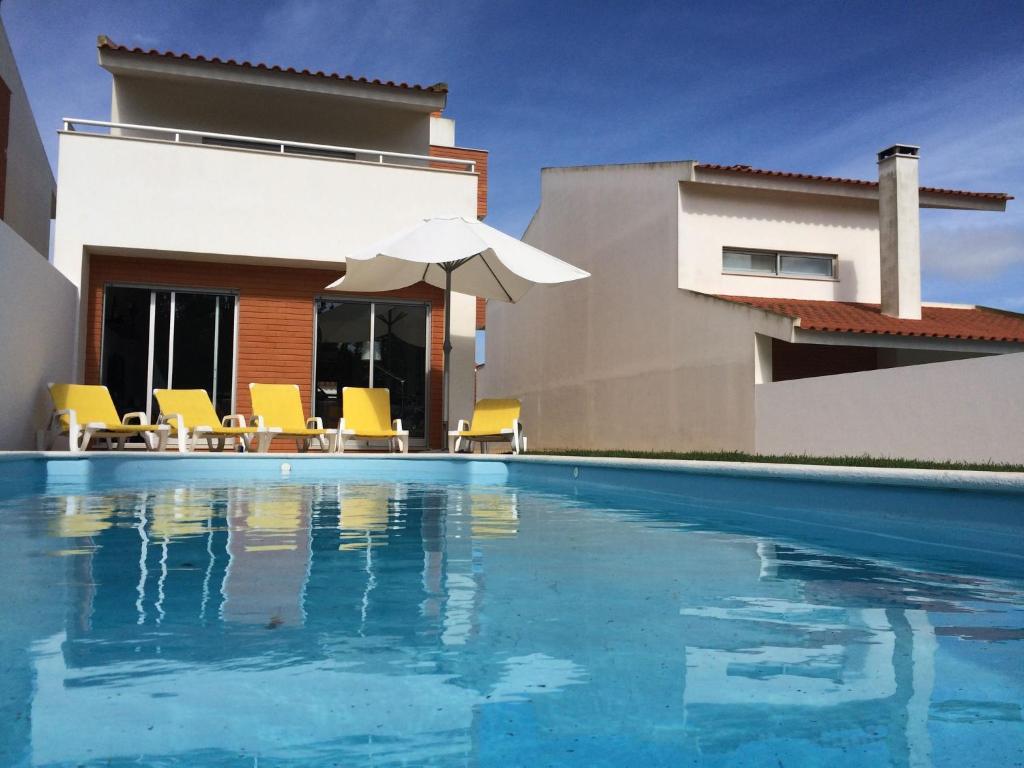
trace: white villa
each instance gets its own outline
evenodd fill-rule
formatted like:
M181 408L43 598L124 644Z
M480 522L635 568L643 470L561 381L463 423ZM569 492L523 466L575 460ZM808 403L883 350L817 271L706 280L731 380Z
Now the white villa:
M538 286L518 305L488 304L488 359L478 378L482 395L504 393L524 399L523 419L534 447L655 450L735 450L777 453L902 455L918 458L1024 460L1024 410L1019 399L1024 373L1024 355L990 357L1024 350L1024 316L980 307L929 304L920 300L919 207L993 212L1004 210L1010 195L918 187L918 148L900 145L879 152L879 180L865 181L688 161L543 169L541 176L541 202L523 240L592 272L592 278L551 291Z
M486 214L486 151L454 147L455 121L440 116L448 98L446 84L414 85L122 46L102 36L98 44L99 63L112 77L111 113L100 120L66 119L60 135L54 264L79 291L75 356L77 381L106 384L119 411L144 411L154 418L153 387L206 388L221 413L249 413L248 382L298 383L306 412L337 424L343 386L376 386L390 389L392 413L408 425L413 446L440 448L443 292L424 283L387 294L348 295L325 290L345 272L343 255L440 211L474 217ZM477 301L458 294L452 301L453 364L452 401L455 414L472 412Z

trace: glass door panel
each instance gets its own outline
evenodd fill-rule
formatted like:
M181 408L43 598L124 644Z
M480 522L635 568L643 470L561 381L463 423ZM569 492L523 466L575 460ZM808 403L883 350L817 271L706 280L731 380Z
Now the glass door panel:
M342 388L346 386L370 387L371 354L370 349L370 303L318 300L317 305L317 324L315 414L323 419L326 426L334 427L342 416L341 399Z
M101 371L101 379L108 388L120 414L147 410L147 392L151 313L151 291L147 289L116 287L109 287L105 293Z
M205 389L222 417L232 411L233 399L235 327L235 296L231 295L110 286L106 289L103 328L101 379L110 389L119 412L144 411L152 421L160 413L151 392L155 388Z
M402 418L404 428L409 430L411 439L421 439L425 437L426 405L426 305L374 303L374 325L375 347L373 374L373 386L389 389L392 416Z
M315 413L330 427L342 416L341 392L345 386L387 388L390 392L392 417L402 419L413 440L422 443L425 437L426 413L427 305L423 304L324 299L317 302L317 324Z
M151 334L152 342L151 380L148 385L149 402L146 411L152 422L159 416L159 408L152 396L152 390L165 388L169 386L171 335L171 291L152 291L154 310L152 317L153 321Z
M215 371L212 397L218 415L223 416L233 412L234 392L234 370L235 358L234 349L236 298L232 295L216 295L217 305L215 315L216 320Z

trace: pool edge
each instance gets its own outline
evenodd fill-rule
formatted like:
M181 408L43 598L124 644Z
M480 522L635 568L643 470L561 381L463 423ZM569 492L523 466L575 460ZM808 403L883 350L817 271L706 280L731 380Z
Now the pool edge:
M1024 493L1024 473L953 470L859 467L840 466L627 458L495 455L432 453L406 454L361 453L331 454L305 453L238 454L226 453L147 453L138 451L78 454L55 451L21 451L17 452L0 452L0 463L40 460L61 462L139 460L166 461L186 460L268 462L303 460L319 461L374 460L414 461L486 462L625 469L690 474L798 481L866 484L996 492Z

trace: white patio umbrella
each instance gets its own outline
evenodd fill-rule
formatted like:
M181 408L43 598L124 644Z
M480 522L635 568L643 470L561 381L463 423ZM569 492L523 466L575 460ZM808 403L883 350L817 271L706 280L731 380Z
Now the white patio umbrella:
M511 302L519 301L532 285L561 283L589 277L589 273L476 220L457 216L441 216L425 219L413 226L346 256L346 275L326 288L343 291L376 292L398 289L423 281L445 290L443 430L448 431L449 413L450 300L452 291L489 299Z

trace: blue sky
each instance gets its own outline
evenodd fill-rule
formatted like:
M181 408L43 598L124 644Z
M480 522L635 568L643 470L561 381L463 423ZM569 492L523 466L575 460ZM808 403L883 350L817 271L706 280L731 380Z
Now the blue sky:
M3 0L0 8L50 156L55 162L56 134L61 116L104 118L109 114L109 75L96 65L95 38L101 32L122 43L422 83L446 80L451 88L447 114L458 121L458 143L491 151L490 223L519 236L538 203L539 171L542 166L684 159L873 178L875 151L896 141L922 145L921 178L924 185L1008 192L1024 198L1024 2L813 3L531 2L390 0L385 2L212 0ZM1024 311L1024 199L1010 202L1007 213L923 211L924 296L932 300L976 302Z

